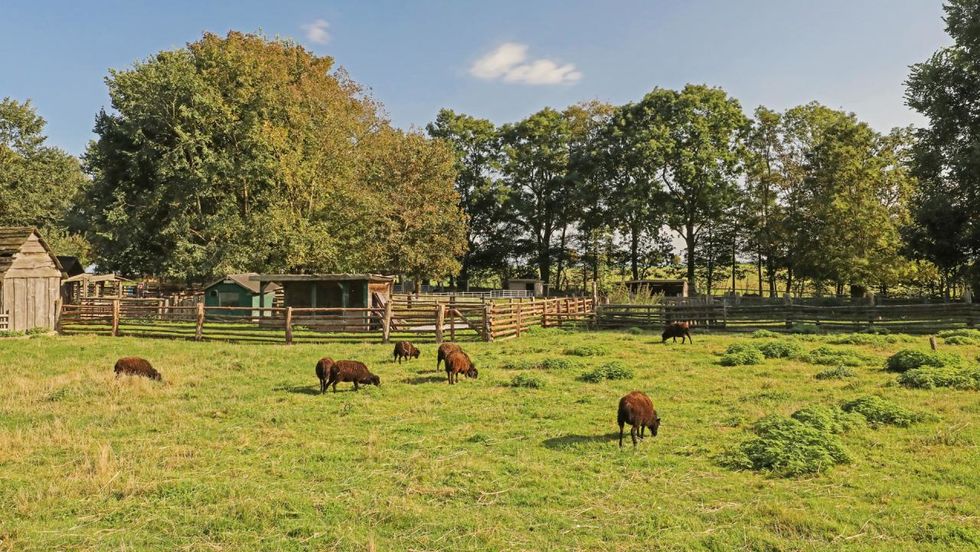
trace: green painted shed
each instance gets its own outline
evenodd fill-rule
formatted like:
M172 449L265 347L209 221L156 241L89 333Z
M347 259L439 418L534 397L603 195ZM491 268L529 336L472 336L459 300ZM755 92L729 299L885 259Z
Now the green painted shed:
M246 273L244 274L230 274L205 286L204 291L204 303L206 307L249 307L272 306L275 298L275 292L281 287L275 283L267 283L260 293L260 282L251 280L255 273ZM229 316L260 316L258 311L244 311L230 311L221 314Z

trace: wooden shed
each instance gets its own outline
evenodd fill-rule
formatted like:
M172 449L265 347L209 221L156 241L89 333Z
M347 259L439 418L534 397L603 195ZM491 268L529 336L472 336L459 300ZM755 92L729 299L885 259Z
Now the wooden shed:
M526 292L527 296L532 296L539 297L544 295L544 282L538 278L512 278L507 280L507 284L505 289L512 291Z
M265 297L264 293L273 285L282 285L284 306L298 308L382 308L392 293L394 277L371 274L258 274L249 276L249 280L260 284L260 297ZM267 302L261 301L260 306L271 306Z
M631 294L634 295L638 293L645 292L651 295L662 295L666 297L688 297L688 284L686 279L662 279L652 279L632 280L625 282Z
M60 264L37 230L29 227L0 227L0 328L6 318L6 330L23 331L37 327L53 329L57 323L61 283L63 272Z
M266 285L260 294L260 282L248 279L258 274L251 273L243 274L230 274L220 279L210 283L204 287L204 305L210 307L256 307L273 305L276 291L281 287L274 282ZM222 315L231 315L248 316L250 311L230 311ZM259 311L251 311L253 317L259 316Z

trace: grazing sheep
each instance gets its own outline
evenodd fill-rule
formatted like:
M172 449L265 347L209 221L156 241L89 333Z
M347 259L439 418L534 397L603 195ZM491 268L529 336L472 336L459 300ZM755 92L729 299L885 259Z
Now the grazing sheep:
M400 341L395 346L393 356L401 364L402 359L409 360L412 358L419 358L420 352L411 342L405 341Z
M451 353L455 352L462 351L461 347L455 343L447 343L440 344L437 355L437 372L440 367L440 363L444 361Z
M153 380L162 381L162 375L146 360L139 357L124 357L117 360L114 367L114 371L117 377L120 375L128 375L146 377Z
M637 432L639 431L640 440L644 438L644 429L649 428L653 436L656 438L661 420L653 406L651 399L644 393L634 390L620 399L618 410L618 423L620 431L619 445L622 449L623 443L624 425L628 422L631 426L631 436L634 447L637 443Z
M445 360L445 368L447 375L449 384L458 383L458 377L461 372L468 378L477 378L478 372L471 360L465 352L459 350L450 353Z
M315 369L316 375L320 382L320 388L321 394L325 392L327 387L327 382L330 372L331 367L334 365L334 361L328 357L322 357L317 363Z
M689 322L676 322L666 326L662 334L662 343L666 342L668 338L673 338L673 342L676 342L676 337L682 337L682 345L687 339L693 344L693 339L690 333L690 326Z
M338 382L352 382L354 386L355 391L359 390L359 384L380 386L380 379L377 375L371 374L366 365L358 361L348 360L340 360L331 365L329 371L329 377L326 386L333 386L333 391L336 392L336 386Z

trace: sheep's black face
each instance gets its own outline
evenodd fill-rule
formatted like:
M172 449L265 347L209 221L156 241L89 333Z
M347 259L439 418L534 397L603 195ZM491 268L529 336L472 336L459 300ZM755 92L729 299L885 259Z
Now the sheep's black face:
M650 428L652 435L656 437L658 435L658 431L661 421L662 420L658 417L657 417Z
M478 370L474 367L469 369L466 373L466 377L470 378L477 379L478 375Z
M415 349L412 354L411 356L416 359L419 358L420 354L420 351L417 349Z
M380 386L380 377L376 375L372 375L370 378L370 383L376 386Z
M670 336L670 332L668 331L664 331L662 334L662 343L665 343Z

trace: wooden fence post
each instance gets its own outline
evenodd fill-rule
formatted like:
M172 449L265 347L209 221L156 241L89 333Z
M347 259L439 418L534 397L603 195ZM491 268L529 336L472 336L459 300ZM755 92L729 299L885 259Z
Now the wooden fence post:
M203 329L205 316L205 312L204 303L197 303L196 320L195 340L200 342L203 338Z
M386 302L385 307L383 325L383 342L388 343L390 339L391 327L391 323L393 311L393 304L390 299Z
M548 312L549 304L551 300L547 299L542 304L541 320L541 324L543 328L548 328Z
M291 345L293 342L293 307L290 306L286 308L285 319L285 341L287 345Z
M112 302L112 336L115 337L119 336L120 316L120 303L119 299L114 299Z
M483 320L483 333L484 341L489 342L493 341L492 328L492 319L493 303L489 302L484 305Z
M516 309L516 319L517 323L516 328L516 337L520 337L521 333L522 319L522 303L518 302Z
M449 314L450 334L450 341L455 342L455 320L458 313L455 303L455 296L450 296L449 306L450 306L448 313Z
M55 306L54 325L53 330L58 333L62 332L61 331L61 317L63 308L62 299L59 297L55 302Z
M445 308L443 303L437 303L436 307L435 316L436 316L435 331L436 343L442 343L443 339L443 328L445 311L444 308Z

